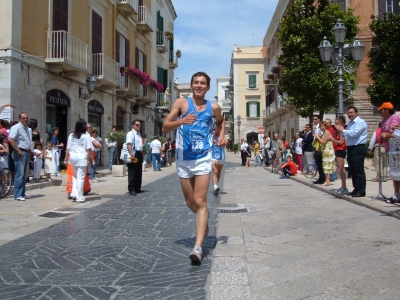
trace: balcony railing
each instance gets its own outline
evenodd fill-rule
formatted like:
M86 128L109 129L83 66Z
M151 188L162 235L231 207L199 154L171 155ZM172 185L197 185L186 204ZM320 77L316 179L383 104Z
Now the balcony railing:
M138 11L138 0L117 0L117 8L120 10L124 11L125 13L137 15Z
M156 107L163 108L170 110L171 104L171 95L164 93L157 92L157 96Z
M93 54L93 64L92 71L93 75L97 77L98 79L106 81L111 84L115 86L119 86L119 81L120 73L119 71L120 67L119 63L115 61L103 53L99 53L97 54Z
M176 52L172 51L170 51L169 54L169 67L172 69L176 69L174 68L178 67L178 62L179 56L177 56Z
M165 36L165 32L163 31L157 31L157 49L160 53L164 53L168 51L170 42L169 43L169 39Z
M48 32L47 51L47 57L45 61L48 63L67 63L72 64L78 67L78 68L89 69L89 54L88 52L89 46L85 43L64 30L59 31L52 31Z
M140 88L141 86L138 78L134 76L124 75L126 76L119 75L119 86L117 89L117 94L120 94L125 95L129 98L133 98L134 96L138 96L140 93Z
M146 6L139 6L138 9L138 27L140 30L147 31L153 31L153 21L152 17L151 12Z

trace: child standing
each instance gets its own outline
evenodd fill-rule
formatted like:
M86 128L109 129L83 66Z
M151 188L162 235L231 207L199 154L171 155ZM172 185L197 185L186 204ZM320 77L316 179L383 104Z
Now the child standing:
M46 177L50 182L52 181L51 176L55 171L55 163L53 162L52 147L52 143L50 142L48 142L46 146L46 150L44 151L44 155L45 161L44 168L46 176Z
M43 155L42 144L38 143L36 143L35 146L35 148L33 152L34 162L34 177L33 175L34 182L39 182L40 178L40 174L42 169L43 163Z

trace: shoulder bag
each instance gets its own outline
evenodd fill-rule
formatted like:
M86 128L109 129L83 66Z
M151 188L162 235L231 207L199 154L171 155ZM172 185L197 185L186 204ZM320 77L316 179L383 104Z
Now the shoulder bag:
M131 163L131 156L129 152L129 150L127 146L127 143L124 143L121 152L120 159L126 163ZM136 152L135 147L135 133L134 136L134 140L133 138L132 149L133 155L134 157Z

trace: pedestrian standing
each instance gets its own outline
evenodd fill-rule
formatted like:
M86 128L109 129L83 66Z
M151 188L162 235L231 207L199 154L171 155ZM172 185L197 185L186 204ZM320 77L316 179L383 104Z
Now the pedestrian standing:
M221 108L218 104L205 99L205 95L210 88L210 78L205 72L197 72L192 76L190 85L193 95L191 99L180 98L175 101L170 112L163 125L163 132L168 133L177 129L176 167L180 178L182 190L188 207L196 214L196 239L194 248L189 257L193 263L200 263L202 259L202 248L205 236L208 234L208 219L209 215L206 198L210 180L211 164L211 149L214 124L213 117L215 120L216 126L220 132L220 138L216 145L223 147L226 145L225 136L225 120L221 112Z
M107 139L106 137L105 142L108 148L109 164L109 171L112 171L112 167L116 159L116 152L117 142L115 141L111 141L108 137ZM110 134L111 138L116 131L116 126L112 126L112 129Z
M389 139L396 137L393 135L394 127L400 125L400 118L395 112L393 104L390 102L384 102L378 109L380 112L383 119L381 122L381 131L380 138L383 142L385 154L381 155L381 162L383 161L387 162L387 157L386 153L389 153L390 149ZM396 177L392 177L394 193L392 197L386 200L387 203L392 203L400 201L400 181Z
M330 176L335 170L335 158L333 145L332 140L332 136L329 130L328 130L326 121L320 122L319 127L323 134L320 136L316 133L314 133L314 138L321 144L322 164L323 169L325 176L325 182L321 184L324 186L331 186L331 180Z
M261 157L260 152L260 146L257 140L255 140L254 143L254 162L253 167L259 166L262 167Z
M213 175L212 177L214 192L215 195L218 195L220 191L220 187L218 185L221 175L225 160L225 147L221 147L218 143L220 139L220 135L219 133L220 131L218 127L215 127L214 130L213 138L212 151L212 163Z
M295 135L295 149L296 161L299 167L298 168L299 171L303 172L303 152L302 148L303 140L301 136L300 135L301 132Z
M282 155L283 153L283 162L286 163L286 157L290 148L290 144L289 143L286 139L287 138L283 137L281 139L284 149Z
M317 180L312 183L317 184L324 184L326 181L325 175L322 162L322 158L321 145L320 141L316 138L315 139L315 134L317 134L320 138L323 134L323 133L320 128L320 119L319 115L314 115L313 118L313 122L315 126L314 137L313 143L312 144L314 151L314 157L317 168L317 169L319 176Z
M310 173L309 166L313 164L313 150L312 143L314 138L311 129L311 124L306 124L304 128L305 132L302 143L303 143L302 149L303 153L303 173L309 174Z
M135 196L139 193L144 192L141 190L142 180L143 156L143 147L142 138L140 133L141 127L141 120L134 120L132 123L132 130L127 133L126 138L126 142L129 153L131 158L131 162L127 163L128 173L128 189L129 195Z
M94 149L94 151L92 151L93 161L95 162L94 164L90 164L89 173L90 182L93 183L97 183L98 181L96 177L95 177L98 161L100 151L101 147L101 138L99 141L97 134L97 129L92 127L89 131L91 136L91 142Z
M161 149L161 143L159 140L159 138L157 134L155 137L154 135L154 139L150 144L150 149L152 160L153 170L156 171L161 171L161 163L160 159Z
M352 177L352 182L354 190L349 194L353 197L365 197L366 191L366 177L364 167L364 161L367 150L366 146L368 126L366 122L358 116L358 110L353 105L347 109L347 114L350 121L346 129L341 125L335 125L336 129L341 132L341 136L345 137L347 148L347 154L348 170Z
M265 166L267 167L271 164L268 153L270 149L271 145L271 141L268 133L264 135L264 148Z
M59 129L58 127L54 127L52 131L53 133L51 140L52 146L53 161L55 165L55 171L54 176L61 176L59 173L59 167L60 151L64 145L64 144L59 142L58 137Z
M376 174L375 178L372 179L373 182L378 182L379 180L379 176L383 177L382 178L382 181L386 182L387 180L387 163L388 165L387 156L383 143L383 140L380 138L381 134L381 122L379 122L379 124L378 129L375 130L372 135L369 145L368 149L368 153L374 157L374 163ZM381 156L381 159L379 159L379 156Z
M29 165L30 155L32 148L32 138L31 133L28 128L28 114L24 112L19 114L19 123L13 126L10 131L9 136L9 142L14 150L12 153L13 158L15 167L14 188L14 197L16 200L23 201L32 197L26 195L25 192L26 179L29 174Z
M245 166L247 161L247 153L248 145L243 138L242 140L241 138L241 146L240 144L241 154L242 166Z
M67 144L66 157L67 159L65 161L66 164L71 164L73 168L73 175L72 190L70 196L74 199L79 203L84 203L85 199L83 196L83 191L84 181L86 174L87 166L90 164L95 164L92 154L92 143L90 137L86 134L87 126L85 119L79 119L75 125L75 131L69 135Z
M47 142L46 146L46 150L44 152L44 160L45 158L44 167L44 171L49 182L52 182L51 175L52 174L54 174L55 170L55 165L53 161L52 143L51 142Z
M341 187L336 191L340 194L346 195L350 193L347 188L346 179L346 173L344 168L345 160L347 153L347 148L345 140L336 128L332 140L335 152L337 171L340 177L341 181ZM338 116L335 120L335 125L340 125L344 128L346 128L346 120L344 116Z
M42 144L38 143L36 143L35 146L33 153L34 161L34 173L33 178L35 182L39 182L40 178L40 174L42 169L43 163L43 155Z

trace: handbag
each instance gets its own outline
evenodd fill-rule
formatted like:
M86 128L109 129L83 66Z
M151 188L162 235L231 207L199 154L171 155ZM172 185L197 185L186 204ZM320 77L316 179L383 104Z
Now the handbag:
M318 139L315 138L312 143L312 147L313 147L315 151L321 151L321 144Z
M126 163L131 163L131 156L128 149L127 144L128 143L124 143L122 148L121 151L120 159ZM134 139L132 145L132 149L133 155L134 157L136 152L135 147L135 136L134 134Z

